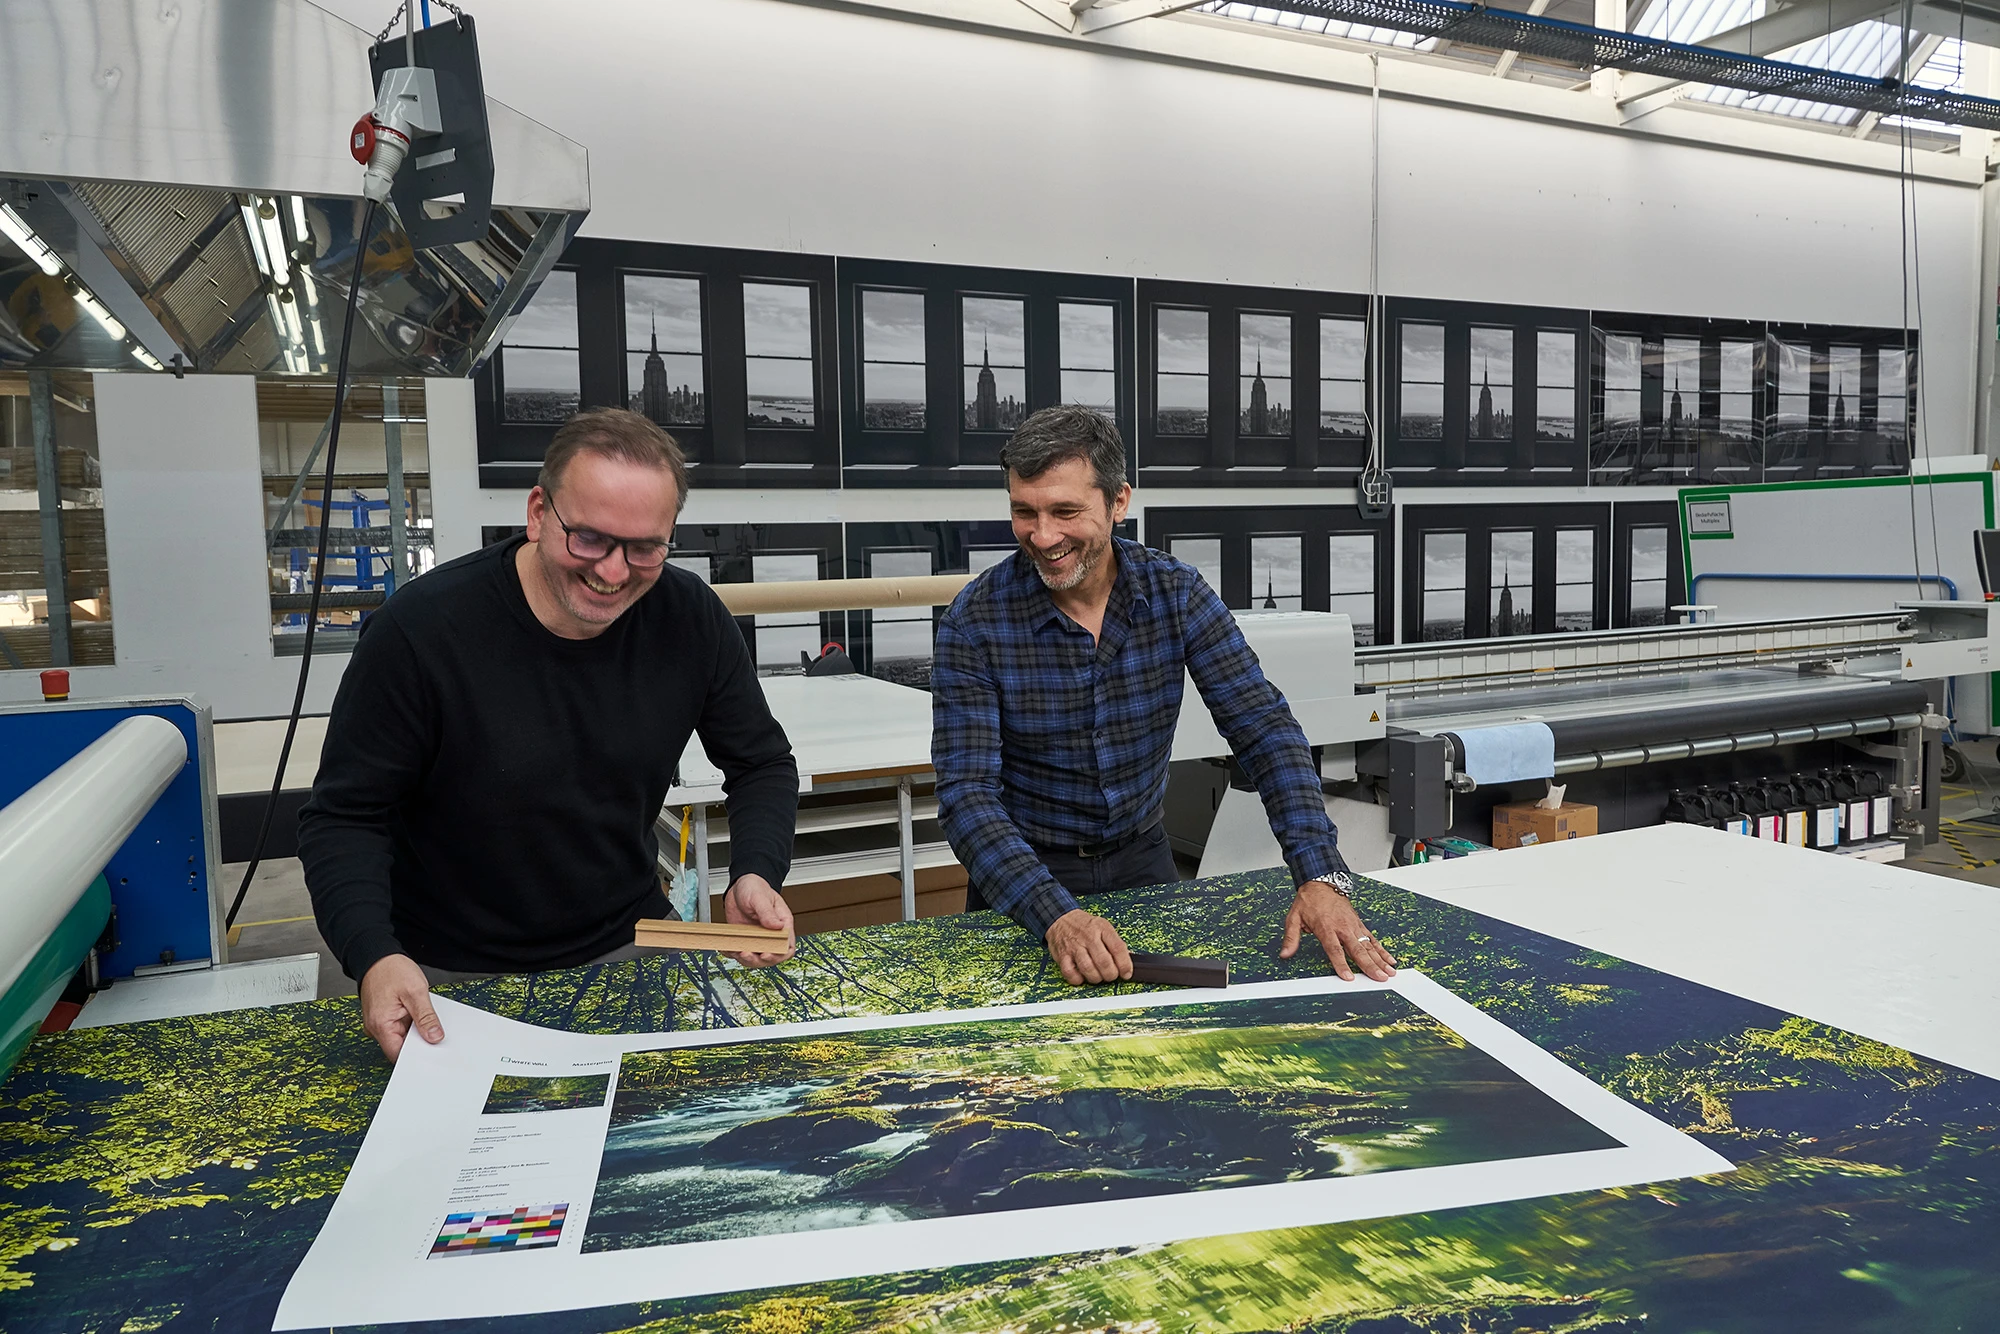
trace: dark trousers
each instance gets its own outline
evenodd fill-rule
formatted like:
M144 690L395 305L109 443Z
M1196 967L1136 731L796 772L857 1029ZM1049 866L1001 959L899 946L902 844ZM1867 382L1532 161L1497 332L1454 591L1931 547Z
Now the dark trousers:
M1079 896L1149 885L1175 883L1181 879L1162 824L1157 823L1123 846L1102 856L1082 857L1072 851L1032 848L1048 870L1071 893ZM967 886L967 911L983 910L989 906L978 887Z

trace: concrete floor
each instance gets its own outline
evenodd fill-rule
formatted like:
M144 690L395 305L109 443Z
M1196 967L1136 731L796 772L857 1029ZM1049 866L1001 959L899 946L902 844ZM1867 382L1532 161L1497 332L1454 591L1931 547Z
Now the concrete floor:
M1964 748L1972 769L1965 783L1944 787L1943 839L1902 863L1911 869L2000 888L2000 761L1993 740L1973 742ZM229 955L233 962L312 952L320 953L319 997L354 994L357 986L345 976L324 944L315 925L300 862L294 858L263 862L239 915L237 933ZM242 877L244 863L226 865L224 883L232 896Z

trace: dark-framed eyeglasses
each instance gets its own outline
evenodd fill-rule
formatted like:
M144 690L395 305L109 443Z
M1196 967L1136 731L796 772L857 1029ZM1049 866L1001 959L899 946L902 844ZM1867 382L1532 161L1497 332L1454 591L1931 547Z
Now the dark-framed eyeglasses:
M590 529L571 526L564 520L554 505L552 496L544 493L545 502L565 533L567 550L573 557L594 562L604 560L615 549L622 548L626 564L632 568L647 569L661 566L672 548L672 542L654 538L619 538Z

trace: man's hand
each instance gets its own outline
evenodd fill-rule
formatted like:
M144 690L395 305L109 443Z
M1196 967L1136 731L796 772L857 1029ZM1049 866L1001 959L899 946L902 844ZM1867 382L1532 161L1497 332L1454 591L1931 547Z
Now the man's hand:
M1279 958L1292 958L1300 946L1302 930L1311 932L1320 942L1337 975L1344 980L1354 980L1350 962L1375 981L1385 981L1394 975L1395 960L1367 931L1348 899L1323 881L1309 881L1299 887L1285 923L1285 935Z
M1069 911L1051 925L1045 939L1048 952L1057 964L1066 982L1072 985L1107 983L1130 978L1133 972L1130 954L1115 928L1106 920L1079 908Z
M395 1063L413 1025L427 1043L441 1042L445 1034L432 1005L427 978L415 961L406 955L396 954L383 957L367 970L360 984L359 991L365 1030L377 1041L388 1060Z
M747 874L732 882L724 898L724 914L726 922L766 927L791 934L795 926L792 912L779 893L762 876ZM789 945L780 952L737 952L731 956L746 967L759 968L783 962L793 956L795 945Z

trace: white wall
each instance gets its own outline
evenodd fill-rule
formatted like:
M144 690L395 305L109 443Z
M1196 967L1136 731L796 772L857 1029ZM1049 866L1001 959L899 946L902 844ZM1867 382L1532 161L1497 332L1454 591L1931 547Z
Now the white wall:
M1039 40L775 0L606 0L575 13L528 0L483 0L478 17L488 92L589 148L594 205L586 236L1351 291L1368 287L1370 116L1365 57L1331 43L1242 32L1208 20L1156 20L1117 30L1114 51L1083 49L1010 0L935 0L939 8L1042 26ZM1674 107L1621 131L1601 101L1389 60L1383 65L1380 279L1387 294L1691 315L1894 326L1903 318L1897 184L1886 147ZM225 717L278 713L288 706L295 660L271 657L263 579L254 395L247 381L128 376L98 378L119 666L79 670L78 691L197 690ZM1975 172L1945 159L1917 183L1925 346L1923 397L1933 455L1968 453L1978 321L1980 230ZM977 491L695 491L688 522L1000 518L1001 496ZM435 382L427 388L439 559L473 549L481 526L520 523L525 493L478 488L470 386ZM1655 489L1405 488L1402 503L1652 499ZM1217 490L1153 488L1137 504L1351 503L1347 489ZM373 0L326 0L327 7L371 31L383 18ZM1448 105L1451 89L1480 87L1511 112ZM339 660L316 668L308 706L325 708ZM34 674L0 674L0 699L32 696ZM1231 67L1266 57L1282 78Z

